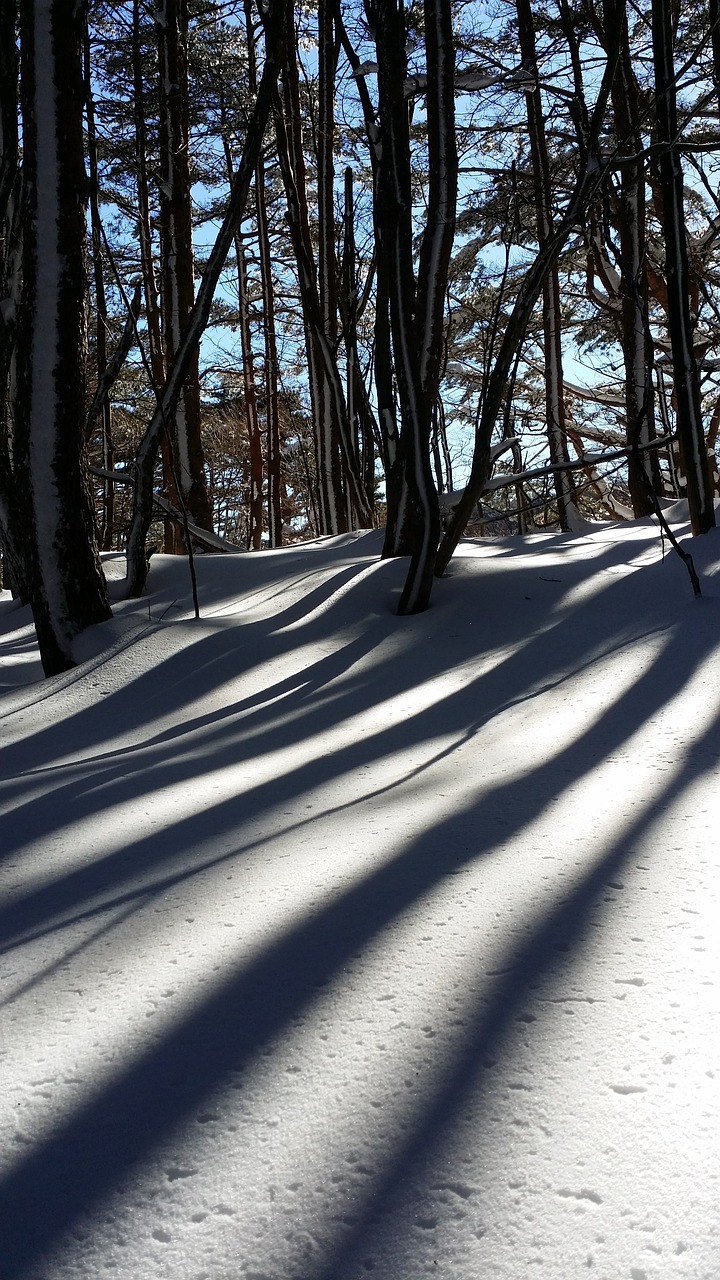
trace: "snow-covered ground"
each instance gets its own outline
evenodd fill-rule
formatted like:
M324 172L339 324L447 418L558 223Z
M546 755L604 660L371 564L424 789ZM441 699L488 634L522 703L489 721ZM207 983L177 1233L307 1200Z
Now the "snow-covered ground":
M464 545L424 616L395 616L406 563L378 561L380 534L353 535L277 552L200 559L201 620L192 619L186 565L168 557L153 558L147 600L119 604L114 620L82 636L75 672L42 682L28 612L0 598L0 1274L4 1280L68 1280L75 1277L192 1280L514 1280L534 1274L553 1280L716 1280L720 1275L720 799L720 532L691 543L705 593L695 601L685 570L648 522Z

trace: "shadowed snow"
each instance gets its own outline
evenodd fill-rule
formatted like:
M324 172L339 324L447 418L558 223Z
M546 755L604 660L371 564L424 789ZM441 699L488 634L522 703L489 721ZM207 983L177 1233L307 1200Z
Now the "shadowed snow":
M0 1276L5 1280L68 1280L112 1271L119 1280L328 1280L519 1277L708 1280L719 1273L718 1164L718 829L720 538L714 533L691 543L705 593L695 601L683 565L663 553L656 530L646 523L590 527L581 535L539 535L463 545L425 615L396 617L406 562L379 561L380 534L343 537L264 554L198 558L201 620L194 621L185 562L154 556L145 600L117 603L113 620L80 636L75 671L41 682L28 613L0 597L0 1073Z

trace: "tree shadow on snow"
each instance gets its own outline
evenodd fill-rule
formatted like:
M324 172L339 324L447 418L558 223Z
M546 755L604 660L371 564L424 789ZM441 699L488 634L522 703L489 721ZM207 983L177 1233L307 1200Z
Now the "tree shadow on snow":
M569 746L518 779L497 785L463 811L425 832L411 846L266 949L257 960L229 976L221 988L45 1140L17 1162L0 1187L0 1252L3 1280L16 1280L82 1216L147 1156L150 1151L212 1091L256 1056L342 969L346 962L446 877L479 858L492 858L499 839L509 840L541 814L549 801L589 773L604 756L651 722L658 709L684 687L715 642L708 638L693 645L668 644L648 669ZM500 1048L524 1000L553 970L560 952L569 966L605 880L620 873L640 833L670 800L717 765L716 723L704 736L669 789L597 865L570 897L559 902L512 958L511 969L479 1013L475 1028L406 1142L373 1188L357 1226L336 1243L334 1255L316 1273L317 1280L341 1277L371 1237L378 1217L453 1121L470 1091L478 1089L478 1061ZM88 906L102 890L105 905L113 901L110 885L127 884L144 860L155 876L160 868L152 847L158 835L117 856L118 864L72 873L61 910ZM187 856L200 839L200 829L192 819L174 831L158 862L175 862L181 833ZM40 893L24 921L24 929L57 915L61 881L46 902ZM453 697L445 726L468 732L468 690ZM326 776L331 781L337 770L357 768L368 753L362 743L338 763L328 758ZM147 882L146 896L165 892L167 879ZM191 861L173 873L181 877L196 873ZM509 681L519 697L519 667ZM384 750L394 751L391 728ZM303 794L302 769L295 794Z

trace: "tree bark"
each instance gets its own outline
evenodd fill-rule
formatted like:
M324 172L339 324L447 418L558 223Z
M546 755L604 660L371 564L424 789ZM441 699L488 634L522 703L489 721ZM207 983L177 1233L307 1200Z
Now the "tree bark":
M110 617L106 586L95 547L83 443L86 344L85 207L86 182L83 147L82 9L57 0L22 0L20 9L23 151L26 200L23 254L23 289L19 335L18 390L15 445L16 480L23 493L21 522L31 601L43 667L48 676L74 666L73 641L84 628Z
M673 45L671 0L652 0L653 53L655 73L657 137L664 148L660 158L660 181L662 193L668 299L668 320L671 342L678 435L687 488L687 496L693 534L698 535L715 526L713 494L702 419L697 364L694 352L689 299L689 279L682 168L677 143L678 133Z
M264 504L263 499L263 459L261 435L258 413L258 400L255 373L255 358L252 343L247 265L245 246L241 231L239 226L234 238L238 289L238 308L241 345L244 405L249 445L249 456L248 547L254 550L260 550L262 542ZM220 100L222 139L228 177L231 184L234 176L234 166L226 127L224 94L221 89Z
M530 0L516 0L523 68L535 79L534 89L525 91L534 184L538 246L541 251L553 233L552 185L541 91L538 81L537 58L534 22ZM543 284L543 338L544 342L546 427L551 463L563 465L569 461L565 415L562 354L562 330L559 271L556 261ZM572 527L577 517L575 486L570 473L560 470L554 473L560 530L567 531Z
M107 371L107 330L108 322L102 252L102 228L99 205L99 185L95 109L91 73L91 56L89 31L86 25L84 35L84 83L86 99L87 143L91 232L92 267L95 296L95 362L97 385L101 386ZM111 473L114 466L114 456L111 426L111 404L108 394L100 398L92 427L99 416L102 468ZM102 550L110 550L112 546L114 519L114 485L111 479L103 478L102 513L98 535Z
M403 487L397 524L397 541L402 550L410 551L411 563L398 608L401 615L423 611L429 604L440 525L438 501L430 461L430 439L431 417L422 377L431 355L427 348L432 312L426 311L416 325L416 285L413 266L412 199L408 116L404 93L406 35L402 0L378 0L372 11L377 54L381 152L375 217L379 234L378 256L383 255L388 265L389 295L393 352L401 416L401 447ZM427 7L430 25L436 21L431 2ZM426 289L426 307L433 307ZM417 346L419 333L423 347Z
M0 552L3 558L3 578L15 594L27 597L17 524L17 494L14 482L11 438L14 413L13 369L15 353L21 271L21 223L22 185L19 162L19 140L17 110L18 58L16 40L17 6L13 1L0 6L0 298L4 301L0 311Z
M620 334L625 370L626 438L632 451L628 459L628 484L635 517L650 515L653 509L648 483L658 493L661 481L656 450L640 452L639 448L655 437L654 395L652 372L654 355L649 319L649 292L646 250L646 225L645 168L641 117L637 81L633 69L626 10L620 14L620 50L611 95L617 147L620 155L631 157L621 166L617 206L620 259L619 301L620 305ZM606 46L608 25L618 20L616 5L606 0L602 24L595 25L599 37Z
M388 265L382 256L375 253L375 305L373 357L375 392L381 454L385 477L387 514L383 556L389 556L402 553L397 540L397 529L402 481L399 451L399 438L393 377L388 272ZM376 116L364 77L360 74L356 78L368 142L374 193L373 210L375 242L379 244L380 232L378 217L380 202L378 188L381 151L380 134ZM361 62L350 41L343 22L339 4L336 0L335 21L341 44L353 72L359 72Z
M189 115L187 61L188 17L187 0L159 0L156 22L159 67L160 219L163 336L168 364L172 363L194 303L194 268L191 185L189 159ZM202 443L198 351L189 360L185 380L173 414L168 420L168 455L165 482L170 502L185 509L192 523L212 531L212 511L206 484ZM181 527L171 523L167 529L172 545L166 546L166 551L186 551Z

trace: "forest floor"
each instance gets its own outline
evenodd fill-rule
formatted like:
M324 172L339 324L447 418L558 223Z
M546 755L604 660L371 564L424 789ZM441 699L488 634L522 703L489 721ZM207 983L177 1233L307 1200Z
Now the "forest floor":
M81 636L74 672L43 682L29 614L0 595L0 1275L3 1280L161 1280L515 1280L536 1273L551 1280L718 1280L720 1270L720 530L691 543L704 594L694 600L685 569L649 521L463 544L425 615L395 616L406 564L379 561L379 533L333 538L276 552L198 558L201 620L193 619L185 562L153 557L147 599L117 604L114 620ZM108 558L108 576L122 574L120 558Z

